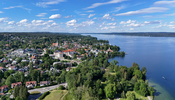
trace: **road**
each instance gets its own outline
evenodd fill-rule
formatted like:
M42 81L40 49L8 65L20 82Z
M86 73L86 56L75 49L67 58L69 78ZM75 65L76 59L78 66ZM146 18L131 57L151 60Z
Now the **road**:
M28 98L28 100L35 100L39 98L43 93L51 90L57 88L61 85L65 85L63 86L67 87L67 83L62 83L57 85L46 87L40 88L29 90L27 91L30 93L34 91L40 91L41 93L42 94L34 95L30 95Z

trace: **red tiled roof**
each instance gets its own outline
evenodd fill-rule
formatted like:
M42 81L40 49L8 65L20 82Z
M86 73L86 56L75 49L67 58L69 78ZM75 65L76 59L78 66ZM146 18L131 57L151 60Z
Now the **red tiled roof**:
M32 84L36 84L36 81L28 81L27 83L26 81L26 86Z
M0 69L3 69L3 67L0 67Z
M36 56L32 56L31 59L34 59L35 57Z
M62 52L73 52L75 50L67 49L69 50L65 50Z
M0 88L2 91L4 88L8 88L8 86L6 85L2 86Z
M15 82L17 83L12 83L11 86L14 87L19 86L17 85L22 85L22 83L20 82Z
M17 66L11 66L9 68L13 69Z

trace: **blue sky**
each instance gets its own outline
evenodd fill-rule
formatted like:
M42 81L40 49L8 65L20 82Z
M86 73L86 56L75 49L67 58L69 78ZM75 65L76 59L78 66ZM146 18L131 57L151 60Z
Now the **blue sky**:
M59 32L83 33L86 33L121 32L175 32L175 0L0 0L0 32Z

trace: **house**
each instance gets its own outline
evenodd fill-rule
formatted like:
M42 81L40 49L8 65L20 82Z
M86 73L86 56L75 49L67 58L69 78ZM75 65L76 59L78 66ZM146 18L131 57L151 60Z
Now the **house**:
M15 82L17 83L12 83L11 86L11 88L13 88L17 86L22 86L22 83L20 82Z
M80 60L85 56L78 56L77 54L77 59Z
M63 57L63 53L60 51L56 50L53 55L58 58Z
M67 70L65 71L71 71L71 68L69 67L65 69Z
M6 85L2 86L0 88L0 93L2 93L9 90L9 87Z
M3 72L7 71L6 70L5 68L1 67L0 66L0 70Z
M29 60L24 59L22 60L20 61L22 62L29 62Z
M12 64L7 64L6 67L10 67L11 65Z
M105 52L109 53L107 52L112 52L114 51L110 49L110 46L109 49Z
M25 73L25 78L29 73L29 71L28 71L26 72Z
M67 50L63 50L63 54L66 54L67 56L71 56L76 52L73 50L69 49Z
M35 81L30 81L26 82L26 87L29 88L34 88L37 84L37 82Z
M26 70L23 68L21 68L17 70L20 72L24 72Z
M7 68L10 70L17 70L17 67L15 66L11 66Z
M40 84L40 86L50 85L50 81L41 81Z
M32 56L31 59L35 59L35 56Z
M18 63L16 62L18 61L14 60L12 61L12 65L14 65Z
M54 47L58 47L58 43L52 43L53 48Z

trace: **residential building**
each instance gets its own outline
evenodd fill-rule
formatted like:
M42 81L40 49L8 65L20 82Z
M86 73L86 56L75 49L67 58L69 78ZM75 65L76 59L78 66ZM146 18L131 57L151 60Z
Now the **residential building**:
M40 84L40 86L50 85L50 81L41 81Z
M13 88L17 86L22 86L22 83L20 82L15 82L17 83L12 83L11 86L11 88Z
M77 54L77 59L80 60L85 56L78 56Z
M15 66L11 66L7 68L10 70L17 70L17 67Z
M26 87L29 88L35 88L33 87L37 86L37 82L35 81L29 81L27 82L26 83Z
M2 86L0 88L0 93L2 93L9 90L9 87L6 85Z
M67 70L65 71L71 71L71 68L69 67L65 69Z

